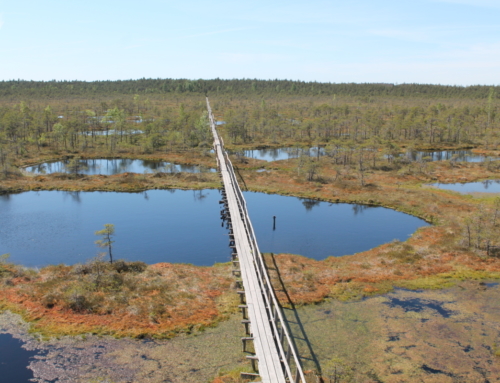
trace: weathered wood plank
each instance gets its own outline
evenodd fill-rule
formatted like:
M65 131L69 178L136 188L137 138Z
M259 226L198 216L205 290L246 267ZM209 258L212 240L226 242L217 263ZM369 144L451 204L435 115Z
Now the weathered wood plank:
M214 148L221 177L225 190L223 200L227 205L230 217L232 248L237 252L245 298L245 305L240 305L246 312L248 319L244 321L250 336L241 339L244 343L251 338L253 342L256 355L249 357L253 360L258 360L258 371L263 382L284 383L297 379L292 377L291 370L282 345L283 335L286 331L285 324L281 323L281 329L276 328L275 317L278 303L275 298L274 292L270 293L270 285L266 271L262 269L262 259L256 243L255 236L246 208L246 204L231 164L224 150L222 138L217 134L209 103L207 99L211 129L214 137ZM305 382L293 345L288 344L294 352L297 376L301 376L301 381ZM288 333L286 333L288 341L290 341Z

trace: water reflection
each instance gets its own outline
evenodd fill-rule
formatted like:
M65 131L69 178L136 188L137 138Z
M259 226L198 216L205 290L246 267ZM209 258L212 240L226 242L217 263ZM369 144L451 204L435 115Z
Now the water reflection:
M129 130L131 129L120 131L115 131L114 129L111 129L107 130L100 130L88 131L80 133L80 134L90 136L99 136L116 135L114 134L121 135L129 135L142 134L143 132L144 131L135 129Z
M307 148L295 147L273 148L262 149L244 150L229 151L230 154L252 158L260 160L271 161L283 160L297 158L301 156L317 157L324 156L334 157L345 152L350 150L342 147L326 147L316 146ZM444 150L442 151L409 151L403 154L400 154L400 158L404 158L413 161L441 161L450 160L462 162L480 162L485 161L488 157L472 153L472 150ZM365 148L368 151L374 149Z
M304 207L305 207L306 211L311 211L314 206L319 206L321 201L312 199L304 199L300 198Z
M363 205L356 204L352 205L353 214L356 215L361 214L368 209L374 208L374 206L367 205Z
M470 150L444 150L442 151L409 151L405 154L401 155L408 159L414 161L445 161L450 160L460 162L481 162L485 161L486 157L481 155L475 154Z
M218 201L220 197L216 190L193 191L189 190L150 190L142 193L95 192L75 192L52 191L28 192L10 195L10 199L0 199L0 213L2 220L0 227L0 254L11 253L10 261L30 266L43 266L49 264L71 264L83 262L95 256L99 251L94 242L97 238L93 233L107 223L116 224L115 252L118 258L143 261L148 263L169 262L205 265L229 261L229 252L226 231L220 227Z
M193 190L193 194L194 200L200 201L206 198L207 198L208 194L202 190Z
M181 172L197 173L206 172L215 172L216 169L193 165L175 164L163 161L128 159L89 159L79 161L81 167L78 173L88 175L95 175L99 174L106 175L111 175L129 172L133 173L156 172L174 173ZM69 160L45 163L25 168L26 171L38 174L50 174L59 172L64 173L69 172Z
M331 255L338 256L364 251L396 239L404 241L419 227L428 225L425 221L409 215L386 208L342 203L332 203L308 199L304 199L259 193L245 192L249 212L258 240L261 251L277 253L285 252L304 255L316 259L323 259ZM271 229L273 225L273 216L277 217L275 230Z
M432 186L442 189L455 191L463 193L483 192L496 193L500 193L500 180L486 180L484 181L465 183L441 184L440 183L432 184Z
M73 202L80 204L81 202L80 191L70 191L66 193L65 196L70 197Z
M227 151L231 154L238 156L242 156L255 159L269 161L267 162L273 161L297 158L301 156L308 156L313 157L322 156L326 154L325 149L321 147L299 148L301 147L287 147L283 148L271 148L261 149L245 150Z
M71 264L83 262L95 256L99 250L94 244L96 230L100 230L105 223L114 223L116 231L115 253L117 257L129 260L140 260L150 264L159 262L190 263L201 265L211 265L217 262L228 262L230 254L227 233L220 219L219 191L213 190L150 190L142 193L41 191L16 194L0 199L0 213L3 221L0 227L0 254L11 253L10 261L30 266L41 266L60 263ZM380 207L365 208L361 205L335 204L309 199L245 192L250 216L254 225L261 250L265 252L289 252L319 259L332 255L338 256L363 251L395 239L406 240L417 228L428 224L420 219L403 213ZM274 215L276 224L273 231Z

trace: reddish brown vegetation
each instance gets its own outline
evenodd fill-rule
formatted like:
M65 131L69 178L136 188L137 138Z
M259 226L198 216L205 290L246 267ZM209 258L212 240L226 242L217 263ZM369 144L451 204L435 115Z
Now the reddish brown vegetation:
M21 272L13 269L11 278L6 278L0 301L2 307L23 313L26 319L35 323L33 328L47 334L72 334L93 333L140 337L146 336L169 337L181 332L187 332L211 325L224 318L233 307L230 287L232 282L227 265L212 267L196 267L191 265L162 263L150 266L144 272L121 276L124 280L122 284L113 288L104 284L92 285L74 270L78 267L62 266L46 267L38 273L15 277ZM109 277L116 279L120 274L110 272Z
M458 242L463 230L463 219L478 209L478 201L470 197L435 189L421 187L422 183L440 181L472 181L497 175L497 170L486 168L484 164L439 162L428 164L425 170L385 167L379 160L380 169L367 171L365 186L361 186L355 169L340 169L332 165L327 158L320 158L318 170L311 183L303 172L298 170L298 159L270 163L253 159L239 160L235 158L234 162L248 187L252 190L339 202L362 203L389 207L425 218L437 226L422 229L406 243L394 242L360 254L317 261L298 256L282 254L266 258L280 298L284 303L303 304L320 301L328 297L352 298L384 291L395 283L447 273L451 275L465 269L472 271L500 272L500 261L465 249ZM165 287L141 291L121 305L115 295L100 291L93 292L92 298L97 302L107 302L90 311L78 313L57 301L49 308L46 303L48 291L62 289L43 281L53 279L54 267L29 278L11 278L2 299L4 305L25 312L27 319L38 321L36 327L51 333L79 333L87 331L139 336L150 334L165 336L215 322L224 316L223 312L234 297L230 290L229 266L206 268L183 265L151 265L146 273L136 275L136 286L146 285L154 273L167 284L178 287L172 289ZM217 174L140 175L127 173L122 175L73 178L62 174L7 179L2 185L5 191L43 189L82 190L143 190L155 188L189 188L218 187ZM171 154L154 158L184 163L191 162L185 154ZM205 159L193 155L192 163L204 163ZM256 173L255 168L265 166L269 172ZM157 301L165 308L157 311Z

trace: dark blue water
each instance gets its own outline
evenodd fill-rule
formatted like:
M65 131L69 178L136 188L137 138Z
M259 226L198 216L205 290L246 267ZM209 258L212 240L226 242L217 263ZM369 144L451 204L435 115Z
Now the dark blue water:
M101 251L93 242L98 239L93 233L108 223L115 224L114 257L130 260L141 260L150 264L160 262L189 263L205 265L229 261L228 235L220 220L220 193L216 190L189 191L175 190L170 191L155 190L144 193L88 192L42 191L0 196L0 214L2 221L0 228L0 254L11 253L10 261L30 266L39 266L62 263L69 264L84 262ZM395 239L405 240L419 227L427 225L423 220L385 208L345 204L335 204L275 195L247 192L248 205L261 250L265 252L287 252L319 259L332 255L337 256L363 251ZM273 231L273 215L277 217L276 227Z
M383 303L393 307L399 307L403 308L407 312L421 312L426 309L430 309L434 310L443 317L448 318L454 313L444 307L444 303L451 303L449 302L441 302L433 300L423 299L419 298L415 298L399 299L395 297L391 297L389 301Z
M382 207L369 207L364 205L346 204L334 204L312 200L307 200L291 197L246 192L245 197L261 251L278 253L285 252L304 255L316 259L323 259L329 256L340 256L364 251L395 239L404 241L420 227L429 225L424 221L406 214ZM276 216L276 227L273 231L273 216Z
M497 282L492 282L488 283L484 283L485 286L489 288L493 288L499 285L499 283Z
M431 185L441 189L450 190L459 192L464 193L481 192L494 193L500 193L500 180L488 180L484 181L465 183L441 184L437 183Z
M0 382L11 383L19 383L30 382L30 379L33 379L33 372L27 368L30 361L36 353L35 351L27 351L21 347L23 342L13 337L9 334L0 334Z
M141 260L148 263L165 262L193 263L201 265L211 265L217 262L227 262L229 258L227 231L221 227L218 201L220 197L218 190L188 191L176 190L166 191L154 190L143 193L42 191L0 196L0 214L2 221L0 228L0 254L11 253L10 261L31 266L65 263L70 264L82 262L97 255L100 250L93 242L98 239L93 232L101 230L106 223L114 223L116 232L114 248L115 257L131 260Z
M136 173L153 172L160 171L170 173L183 172L198 173L202 171L215 172L217 169L209 168L204 169L193 165L172 164L172 163L161 161L141 160L133 159L92 159L79 161L83 165L79 172L80 174L93 175L99 174L106 175L113 175L127 172ZM28 167L24 170L39 174L49 174L59 172L67 172L68 160L64 161L50 162Z

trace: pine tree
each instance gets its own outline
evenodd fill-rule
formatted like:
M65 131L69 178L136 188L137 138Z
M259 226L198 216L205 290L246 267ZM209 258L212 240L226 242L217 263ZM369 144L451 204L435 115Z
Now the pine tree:
M95 235L101 236L103 238L94 242L101 248L108 248L108 251L110 259L110 263L113 263L112 248L112 244L116 241L112 240L115 232L115 229L114 224L105 224L103 229L95 232Z

